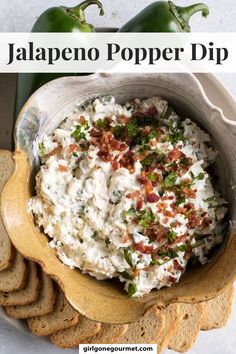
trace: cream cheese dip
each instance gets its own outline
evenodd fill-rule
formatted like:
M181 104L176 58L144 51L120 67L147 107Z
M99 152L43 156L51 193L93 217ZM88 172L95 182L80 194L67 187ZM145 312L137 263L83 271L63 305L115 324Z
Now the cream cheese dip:
M208 166L214 161L216 154L209 146L210 137L193 122L189 119L181 119L168 104L165 100L155 97L144 100L137 99L122 106L116 103L114 97L106 96L78 108L50 135L45 136L39 143L40 156L42 164L36 178L36 195L29 202L37 225L51 238L50 246L56 249L58 256L63 263L99 279L117 278L124 283L129 296L139 297L152 290L177 283L183 273L190 258L195 257L203 264L208 261L207 255L212 248L222 241L222 220L226 213L225 202L214 189L208 172Z

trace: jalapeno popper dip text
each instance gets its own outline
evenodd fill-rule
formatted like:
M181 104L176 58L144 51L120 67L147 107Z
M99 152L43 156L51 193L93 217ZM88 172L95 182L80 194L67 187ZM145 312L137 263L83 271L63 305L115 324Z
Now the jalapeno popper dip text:
M36 179L36 196L31 199L30 204L36 223L51 239L50 246L56 249L58 256L64 264L74 267L99 279L116 278L125 283L125 289L130 296L139 297L155 288L159 289L164 286L170 286L178 282L190 258L194 257L204 264L208 260L207 255L214 246L222 241L222 220L226 213L225 202L213 188L207 167L214 161L216 154L209 145L210 137L193 122L189 119L181 119L173 110L166 101L158 97L142 100L137 99L122 106L116 103L114 97L107 96L80 107L62 122L59 128L50 135L45 136L39 144L42 165Z

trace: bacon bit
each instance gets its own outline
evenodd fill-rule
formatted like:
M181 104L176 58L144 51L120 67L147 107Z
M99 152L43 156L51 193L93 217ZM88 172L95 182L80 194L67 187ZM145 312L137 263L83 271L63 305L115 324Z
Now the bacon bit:
M142 136L148 136L151 132L151 127L149 126L144 126L146 127L142 128L141 132Z
M174 172L179 176L180 176L180 172L178 170L178 166L177 165L173 165L173 167L172 165L170 169L173 173Z
M100 150L97 154L104 162L111 162L112 160L112 155L105 151Z
M124 115L120 115L117 119L117 120L120 124L124 124L128 122L127 121L130 119L128 117Z
M140 195L140 191L136 190L138 191L135 191L131 194L133 198L139 197Z
M116 171L119 167L119 162L116 160L115 160L111 162L112 168L112 169Z
M180 160L186 157L186 155L181 151L177 148L174 148L173 150L169 152L167 160L167 162L171 162Z
M62 150L62 146L59 146L57 147L47 154L46 156L49 157L60 154Z
M134 244L134 249L141 252L146 254L150 254L154 253L154 249L153 246L145 246L143 242L141 242L137 244Z
M157 128L157 131L162 134L165 134L165 131L161 128Z
M161 210L167 208L167 204L161 201L159 201L157 205L158 209Z
M156 146L156 140L152 140L149 142L150 146Z
M68 148L69 152L71 152L71 153L75 151L78 151L79 150L79 146L75 144L70 144Z
M141 176L140 175L137 179L140 184L145 185L147 182L148 181L146 175L145 171L142 171Z
M194 210L194 204L192 203L188 203L183 206L188 210L188 211L192 209Z
M192 251L190 250L188 250L184 255L184 259L187 260L189 260L190 259L192 255Z
M122 239L122 243L127 243L129 240L129 235L127 229L124 234Z
M161 198L159 196L154 193L150 193L152 194L148 194L147 197L147 201L150 203L154 203L159 202L157 201Z
M134 160L138 161L136 160L142 160L147 157L148 153L146 152L144 152L137 155L137 153L134 158Z
M128 169L130 174L133 174L135 171L136 170L132 167L130 166L126 169Z
M147 183L145 185L144 190L145 188L145 193L146 195L150 194L153 190L153 186L151 182L152 181L147 181Z
M88 155L88 159L92 160L94 158Z
M168 279L169 281L175 284L177 281L177 279L172 276L169 276Z
M126 150L127 146L125 143L121 143L119 140L113 139L111 142L111 147L115 150L122 151Z
M85 120L84 116L80 116L79 120L80 124L84 125L82 124L84 124L86 120Z
M205 212L201 214L201 217L205 217L207 214L207 212Z
M138 269L136 268L133 272L133 276L135 277L139 275L140 273L140 269Z
M204 229L205 228L209 227L212 223L213 221L207 217L204 217L201 223L201 225Z
M173 196L168 196L168 200L174 200L176 198Z
M120 151L123 151L127 149L127 145L125 143L121 143L120 147Z
M58 170L61 172L67 172L68 170L67 166L59 165Z
M196 191L198 190L194 190L184 187L182 189L182 193L183 193L185 197L190 198L191 198L195 199L196 197Z
M163 170L164 172L165 169L163 165L159 164L157 164L156 167L156 169ZM162 179L163 181L163 177L162 175Z
M97 130L93 128L92 128L90 132L90 136L93 137L97 138L102 137L103 133L101 130Z
M175 213L168 210L164 210L163 212L164 216L173 218L175 215Z
M179 236L175 239L173 243L176 244L180 242L186 242L187 238L187 234L182 234L184 235Z
M129 151L128 152L124 154L120 161L120 166L128 169L130 173L133 173L134 171L134 156L133 152Z
M144 113L140 111L137 111L133 113L133 117L137 118L145 116L144 115Z
M163 219L163 223L166 224L168 223L169 219L170 218L166 217Z
M146 114L146 115L150 116L154 116L157 115L158 112L155 106L153 104L153 106L147 109Z
M183 224L179 221L175 221L171 223L171 227L174 228L183 226L181 225Z
M153 227L146 230L146 234L149 239L154 241L155 239L158 242L164 241L166 236L167 230L167 229L160 225L153 225Z
M179 206L174 205L174 209L176 212L177 213L184 214L186 212L186 208Z
M142 209L143 205L143 199L140 197L139 196L137 203L136 210L139 211Z
M140 196L140 191L136 190L138 191L135 191L131 193L126 194L126 197L129 198L139 198Z
M184 269L180 263L175 259L173 260L174 268L174 269L178 270L183 271Z
M192 228L197 227L195 226L200 226L200 219L196 216L195 212L194 214L190 214L188 218L188 222L187 226L188 226Z
M106 116L104 119L105 122L109 125L111 123L112 119L110 116Z

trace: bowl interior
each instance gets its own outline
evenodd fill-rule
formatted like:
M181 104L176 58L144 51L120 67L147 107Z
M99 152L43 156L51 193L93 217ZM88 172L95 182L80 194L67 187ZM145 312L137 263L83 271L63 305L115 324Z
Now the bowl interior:
M223 123L221 112L210 105L196 79L188 74L166 74L113 75L93 75L81 78L74 78L70 77L56 80L44 86L34 94L21 111L16 128L16 151L15 156L16 170L3 192L3 215L6 226L13 243L23 255L42 264L46 272L50 274L60 283L68 299L76 309L90 318L101 322L120 323L129 322L136 319L152 304L164 305L172 301L201 301L214 296L223 289L234 277L236 273L236 265L232 258L236 256L236 243L233 228L229 229L225 240L224 249L206 266L187 271L178 284L169 289L162 289L146 295L141 299L129 299L116 282L106 281L98 281L76 270L72 270L65 266L58 260L54 251L47 246L47 237L37 230L34 224L32 216L27 212L27 202L34 192L35 174L39 167L39 161L37 155L37 142L45 133L50 134L67 116L74 109L76 104L82 104L86 101L102 95L114 95L120 104L134 98L147 98L153 96L160 96L166 99L182 117L188 117L197 122L212 137L212 145L218 152L215 168L218 177L221 194L229 201L230 219L234 220L236 211L235 198L235 190L231 186L236 184L236 168L235 163L236 157L234 139L227 126ZM18 195L17 200L12 195ZM31 242L29 246L29 236Z

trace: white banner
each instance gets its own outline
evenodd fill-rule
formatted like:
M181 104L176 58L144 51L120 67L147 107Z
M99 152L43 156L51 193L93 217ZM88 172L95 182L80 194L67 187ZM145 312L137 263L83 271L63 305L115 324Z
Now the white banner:
M236 73L236 33L115 33L20 33L0 33L0 72L40 72L73 73L108 72L124 73L129 72L189 72Z

